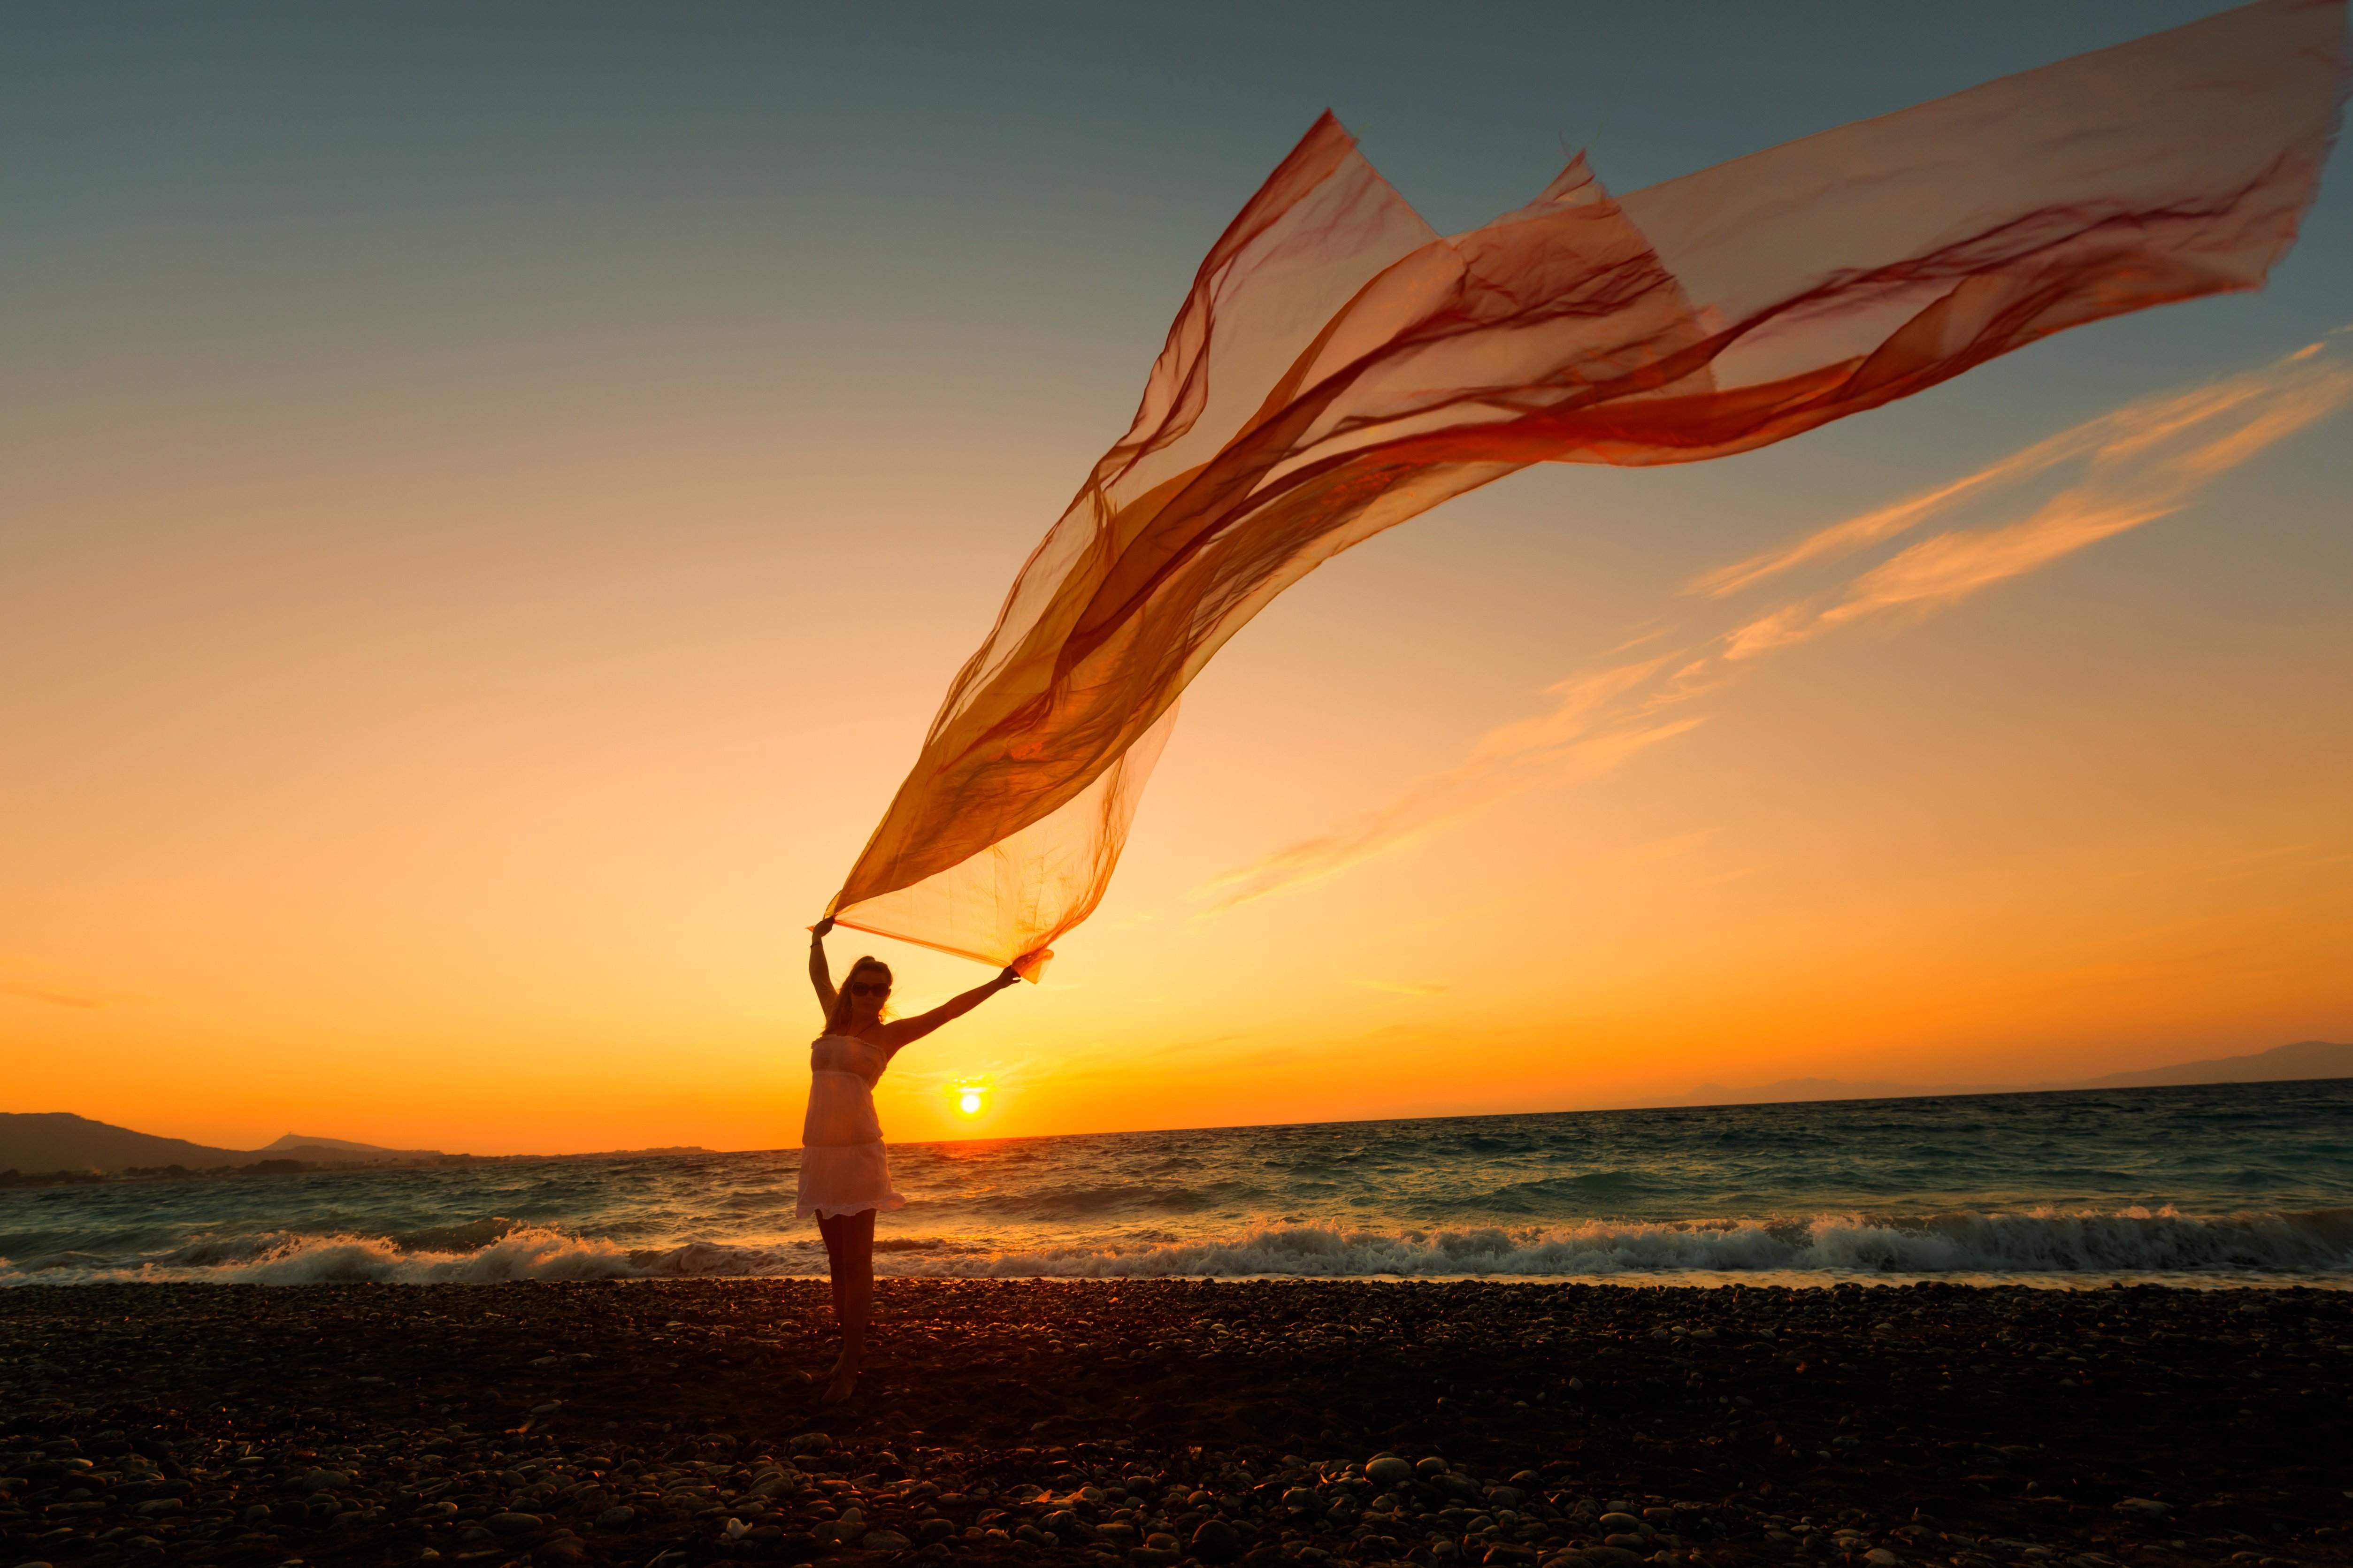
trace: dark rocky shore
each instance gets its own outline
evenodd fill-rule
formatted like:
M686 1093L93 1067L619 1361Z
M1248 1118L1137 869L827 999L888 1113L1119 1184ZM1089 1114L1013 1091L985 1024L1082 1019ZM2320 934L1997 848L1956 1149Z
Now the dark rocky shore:
M65 1286L0 1292L0 1563L653 1563L842 1559L846 1567L995 1563L1328 1568L1329 1561L1616 1568L1648 1563L2341 1563L2353 1500L2353 1296L2312 1290L1647 1288L1465 1283L884 1281L878 1294L875 1363L851 1405L816 1404L832 1339L821 1280L407 1286Z

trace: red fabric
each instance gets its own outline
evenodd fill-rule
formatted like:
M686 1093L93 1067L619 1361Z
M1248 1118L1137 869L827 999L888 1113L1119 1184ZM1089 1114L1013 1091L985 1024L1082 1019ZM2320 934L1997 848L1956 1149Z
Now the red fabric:
M1153 369L1136 417L1024 566L991 635L956 678L914 766L828 910L839 922L1036 973L1048 944L1096 907L1184 686L1273 595L1332 555L1440 501L1534 462L1681 463L1748 450L1914 393L2061 329L2171 300L2256 287L2292 240L2327 154L2344 77L2345 0L2266 1L1612 199L1578 158L1530 205L1462 236L1439 237L1371 168L1327 112L1252 198L1207 257Z

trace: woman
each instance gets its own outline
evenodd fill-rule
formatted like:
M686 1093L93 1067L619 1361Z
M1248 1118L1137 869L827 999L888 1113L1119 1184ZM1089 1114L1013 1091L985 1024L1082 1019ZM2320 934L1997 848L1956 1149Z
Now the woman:
M897 1050L961 1016L1020 977L1009 966L993 980L913 1018L885 1021L881 1015L893 980L889 967L871 955L858 959L839 992L832 986L822 941L834 924L828 918L812 928L809 973L826 1017L825 1031L811 1046L811 1087L803 1139L797 1215L816 1215L826 1247L842 1349L823 1399L828 1403L847 1399L855 1389L873 1289L871 1258L876 1211L902 1207L905 1201L892 1187L871 1090Z

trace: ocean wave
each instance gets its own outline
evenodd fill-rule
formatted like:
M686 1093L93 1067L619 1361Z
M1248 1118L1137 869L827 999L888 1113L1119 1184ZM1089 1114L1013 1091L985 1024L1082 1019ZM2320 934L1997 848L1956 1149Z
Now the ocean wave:
M877 1241L877 1272L898 1277L1111 1279L1193 1277L1606 1278L1625 1275L1960 1275L1992 1277L2353 1275L2353 1208L2199 1217L2167 1210L2035 1211L1891 1217L1826 1214L1805 1218L1492 1226L1374 1231L1324 1225L1261 1223L1226 1237L1141 1243L988 1247L953 1238L886 1236ZM275 1232L203 1240L156 1257L119 1260L78 1251L14 1265L0 1258L0 1284L192 1280L269 1284L368 1282L490 1283L516 1279L797 1277L824 1273L823 1255L807 1241L695 1241L665 1247L628 1247L614 1240L492 1219L389 1237Z
M443 1250L403 1245L406 1238L276 1233L205 1240L149 1259L119 1260L69 1255L15 1265L0 1258L0 1284L52 1284L134 1281L196 1281L285 1285L331 1283L494 1283L514 1279L633 1279L643 1274L642 1258L607 1239L574 1237L551 1229L515 1226L478 1247Z
M1009 1223L1044 1224L1141 1215L1190 1214L1222 1205L1230 1209L1270 1198L1264 1188L1237 1181L1213 1182L1196 1186L1176 1183L1116 1182L1093 1181L991 1192L976 1197L959 1197L955 1205L964 1212ZM925 1210L939 1206L936 1201L917 1197L910 1206Z
M2021 1214L1965 1214L1904 1219L1821 1215L1804 1221L1738 1220L1688 1223L1589 1222L1575 1226L1367 1232L1324 1226L1260 1226L1233 1237L1123 1249L1068 1246L923 1260L893 1272L965 1276L1128 1278L1198 1275L1591 1277L1687 1273L2136 1274L2255 1270L2290 1275L2353 1272L2353 1210L2195 1218L2164 1211L2067 1214L2041 1210Z

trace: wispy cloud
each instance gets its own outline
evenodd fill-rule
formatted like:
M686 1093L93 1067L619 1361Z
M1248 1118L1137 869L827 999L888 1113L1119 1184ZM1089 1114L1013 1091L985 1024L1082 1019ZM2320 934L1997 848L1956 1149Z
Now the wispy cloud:
M0 995L76 1009L96 1009L104 1005L99 997L47 987L8 982L0 982Z
M2313 344L2273 364L2198 388L2137 401L2045 439L1962 478L1816 531L1796 542L1701 576L1689 591L1723 606L1730 626L1674 628L1651 622L1613 651L1621 655L1668 639L1682 646L1638 660L1608 665L1549 687L1550 711L1489 731L1457 766L1417 782L1383 808L1219 876L1198 890L1214 912L1328 878L1376 856L1420 841L1525 792L1596 777L1704 721L1687 710L1762 656L1901 607L1929 613L2180 509L2206 484L2353 402L2353 365L2334 341ZM1843 561L1963 508L2021 503L2021 488L2065 469L2072 482L2017 521L1936 533L1839 580L1768 608L1740 608L1729 601L1787 574Z
M1588 682L1575 682L1552 714L1492 731L1461 766L1420 782L1390 805L1317 838L1303 841L1210 881L1200 891L1214 897L1213 912L1333 875L1362 860L1419 840L1531 788L1599 776L1646 748L1692 729L1704 721L1692 717L1652 722L1614 710L1624 708L1630 672L1649 667L1626 667ZM1611 689L1615 700L1604 706L1581 689L1595 685Z
M1743 659L1897 607L1951 602L2177 511L2209 482L2353 402L2353 363L2316 343L2274 365L2189 392L2132 404L1922 497L1816 532L1783 552L1702 580L1702 590L1717 596L1810 559L1849 552L1864 534L1873 541L1913 528L1968 500L1987 499L2072 461L2083 464L2081 478L2021 521L2000 526L1944 532L1912 545L1836 590L1762 615L1731 634L1725 657Z
M1453 988L1449 984L1435 984L1356 978L1349 983L1360 987L1378 992L1419 997L1429 997L1445 994Z

